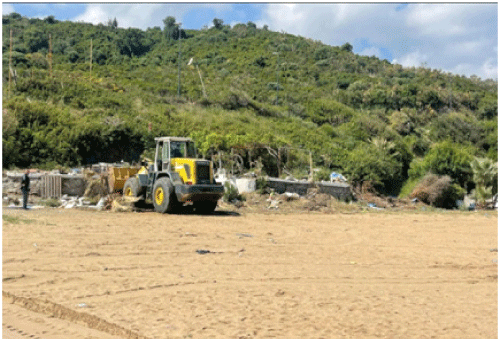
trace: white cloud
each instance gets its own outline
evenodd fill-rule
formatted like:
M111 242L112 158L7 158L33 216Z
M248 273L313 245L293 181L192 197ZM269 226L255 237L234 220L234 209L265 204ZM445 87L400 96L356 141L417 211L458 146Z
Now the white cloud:
M318 40L330 45L339 46L348 41L353 45L355 53L388 57L380 51L389 51L395 61L405 66L421 66L424 62L429 67L435 69L448 69L461 74L470 74L472 69L480 77L487 77L496 72L497 68L488 66L487 60L493 60L493 66L497 63L498 58L496 49L498 44L497 17L498 8L496 4L468 4L464 3L422 4L412 4L402 7L398 4L362 4L353 3L349 4L268 4L263 13L262 22L267 23L271 30L278 31L284 30L290 33ZM371 48L366 48L366 41Z
M382 55L380 49L379 49L375 47L365 48L361 53L359 53L360 55L369 56L374 56L380 58L381 58Z
M161 4L89 4L84 13L73 19L75 21L82 21L94 24L102 23L106 24L108 20L116 18L118 23L119 27L127 28L132 27L145 29L156 25L161 26L162 22L161 20L167 16L172 14L165 10L165 5Z
M132 27L136 28L145 29L156 26L163 27L163 20L168 16L172 16L182 22L183 16L193 9L208 8L212 9L218 14L231 9L232 5L203 3L198 4L174 3L141 3L113 4L88 4L84 13L72 19L74 21L81 21L96 24L102 23L106 24L108 20L116 18L119 27L126 28Z
M423 65L427 65L429 59L428 55L424 54L419 51L415 51L404 55L399 59L394 60L394 63L396 63L400 64L405 67L419 67Z
M498 61L492 58L490 58L485 61L481 67L481 71L476 74L481 74L483 78L498 79Z
M463 19L467 12L468 11L467 6L451 6L447 4L416 4L409 13L409 14L406 18L406 22L409 27L415 28L422 34L426 34L444 36L456 35L465 33L467 28Z
M482 38L484 39L474 40L461 41L454 43L452 43L447 46L447 53L451 54L460 55L480 55L487 49L491 48L493 43L492 39Z
M2 13L3 15L7 15L15 11L13 5L9 4L2 4Z

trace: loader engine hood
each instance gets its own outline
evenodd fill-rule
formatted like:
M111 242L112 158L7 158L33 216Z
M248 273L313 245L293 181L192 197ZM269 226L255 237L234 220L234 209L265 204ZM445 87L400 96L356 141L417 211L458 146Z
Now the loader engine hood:
M209 160L204 160L188 158L171 158L171 170L177 172L180 176L184 183L190 185L205 185L213 183L213 171L212 164Z

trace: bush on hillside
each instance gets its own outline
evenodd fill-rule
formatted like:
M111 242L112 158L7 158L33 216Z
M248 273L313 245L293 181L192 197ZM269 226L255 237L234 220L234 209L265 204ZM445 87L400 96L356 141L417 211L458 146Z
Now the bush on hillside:
M453 183L452 179L448 176L440 176L433 174L428 174L422 178L422 179L415 187L409 198L416 198L425 203L440 208L454 208L456 205L456 201L463 198L465 191L457 185Z

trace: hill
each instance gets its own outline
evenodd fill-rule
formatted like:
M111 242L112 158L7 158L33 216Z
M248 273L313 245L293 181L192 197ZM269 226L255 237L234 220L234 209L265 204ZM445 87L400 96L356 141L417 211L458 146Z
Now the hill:
M192 136L205 156L224 159L223 165L242 170L259 169L272 176L292 174L298 177L308 176L310 153L319 179L325 179L331 171L342 172L354 185L369 182L381 193L396 194L411 187L428 172L451 175L454 183L469 191L474 185L470 162L476 157L497 161L497 82L459 76L423 67L407 68L377 58L355 55L349 42L339 46L327 46L318 41L257 27L251 22L231 27L214 18L215 26L209 29L179 31L174 18L166 18L164 27L153 27L146 30L118 28L116 21L103 25L57 21L53 18L31 19L12 13L3 17L3 167L44 167L84 165L101 161L137 161L141 155L151 155L155 135ZM12 28L12 82L9 86L10 32Z

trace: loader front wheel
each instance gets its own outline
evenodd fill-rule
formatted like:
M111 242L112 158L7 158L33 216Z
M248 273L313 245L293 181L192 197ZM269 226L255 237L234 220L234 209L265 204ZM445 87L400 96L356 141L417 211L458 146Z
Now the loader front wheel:
M139 181L137 177L131 177L129 178L128 178L124 185L123 191L123 195L126 196L133 197L137 197L141 196L141 189L139 183Z
M153 190L153 203L155 211L161 213L168 213L173 212L177 205L177 201L174 193L174 189L172 184L169 178L164 177L157 180L154 185Z

